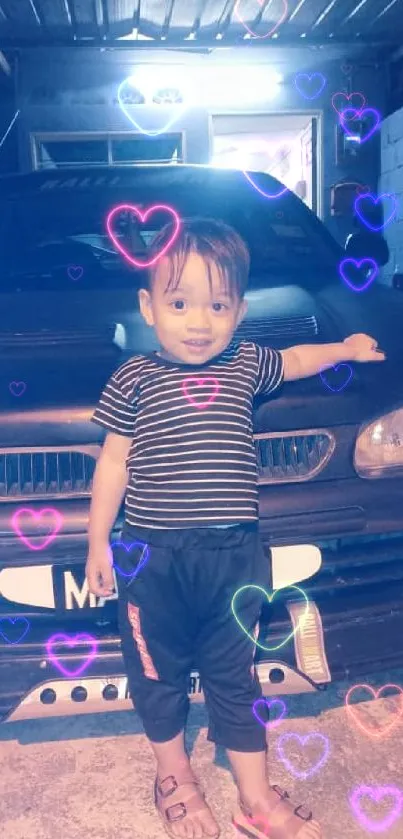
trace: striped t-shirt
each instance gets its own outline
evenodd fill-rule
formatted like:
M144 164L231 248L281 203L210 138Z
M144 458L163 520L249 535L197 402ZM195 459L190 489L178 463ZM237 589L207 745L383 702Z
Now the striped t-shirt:
M272 393L283 381L283 360L280 352L245 341L231 341L226 350L203 365L191 365L166 360L155 352L134 356L118 368L106 385L92 419L108 430L131 438L132 442L126 462L129 477L126 495L125 516L128 525L161 529L221 526L256 521L258 517L257 463L253 439L252 408L254 395Z

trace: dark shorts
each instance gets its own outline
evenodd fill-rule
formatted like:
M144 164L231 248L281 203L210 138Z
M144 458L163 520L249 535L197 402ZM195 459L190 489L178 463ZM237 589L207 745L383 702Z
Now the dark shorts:
M252 713L252 704L262 695L254 664L255 645L238 624L231 609L232 597L241 586L254 584L270 590L270 557L264 551L257 524L245 524L225 529L206 528L159 530L125 526L120 539L130 550L115 545L114 558L119 594L119 625L122 641L122 649L133 703L142 720L146 734L151 741L164 742L176 736L185 726L189 704L188 693L189 675L193 667L199 671L209 717L208 739L235 751L262 751L266 749L266 731ZM256 638L264 593L251 588L237 598L237 615L251 636Z

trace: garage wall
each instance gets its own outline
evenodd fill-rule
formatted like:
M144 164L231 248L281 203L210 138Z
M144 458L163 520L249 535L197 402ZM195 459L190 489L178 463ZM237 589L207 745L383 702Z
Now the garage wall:
M391 193L397 196L398 208L396 218L385 228L384 235L387 240L391 254L390 262L383 270L383 279L385 283L391 284L394 271L398 265L399 273L403 273L403 108L388 116L383 124L381 131L381 170L378 189L378 194Z
M54 51L28 51L21 55L17 96L21 114L19 125L20 170L29 171L32 167L29 134L34 131L116 131L133 129L116 102L117 86L140 63L187 62L186 54L153 55L142 51L125 53L95 52L84 58L80 49ZM258 64L259 72L276 69L285 77L276 97L267 95L263 86L260 102L236 101L233 90L231 107L226 110L224 104L210 112L239 114L316 111L321 117L322 133L319 138L322 185L323 220L339 241L343 242L353 226L353 216L341 219L332 217L330 211L330 188L336 182L345 178L366 183L375 191L380 171L380 147L376 134L368 143L363 159L350 164L335 165L335 129L338 119L331 103L331 96L338 91L359 90L366 98L368 104L384 112L383 90L384 76L369 59L369 66L357 66L351 70L350 89L345 67L346 58L326 60L331 48L308 48L304 51L290 50L284 59L275 49L265 52L265 61ZM187 134L187 159L191 162L207 163L210 152L209 121L207 111L195 102L194 107L187 111L173 130L184 129ZM318 99L309 101L299 94L293 82L296 72L323 72L328 83ZM209 56L189 56L189 66L205 62L216 66L217 75L224 60L221 54ZM256 53L236 52L237 64L256 62ZM225 63L231 63L231 56L225 51Z

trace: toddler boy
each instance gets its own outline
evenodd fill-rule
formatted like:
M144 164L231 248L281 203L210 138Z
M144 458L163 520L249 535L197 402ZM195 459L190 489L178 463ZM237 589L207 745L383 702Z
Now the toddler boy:
M239 235L227 225L210 219L183 219L179 235L165 255L150 270L149 287L139 290L140 311L147 324L155 329L161 350L135 356L120 366L108 382L92 419L108 431L95 472L89 526L89 549L86 570L90 591L99 596L109 596L113 590L112 556L108 540L124 495L126 524L114 556L119 594L119 623L131 694L156 758L155 802L169 836L193 839L219 835L219 829L194 776L183 744L188 705L188 677L193 665L200 671L209 718L209 739L225 747L239 788L239 807L232 820L240 834L257 839L265 838L270 824L270 839L320 839L321 829L305 806L295 806L283 790L269 785L266 773L266 732L252 713L253 703L262 695L254 664L254 643L237 625L230 605L235 591L249 583L270 590L270 568L259 535L257 475L252 422L253 399L258 393L273 396L285 381L308 377L342 361L383 361L375 340L366 335L351 335L342 343L296 346L280 352L248 341L234 342L233 335L246 312L245 294L249 270L249 251ZM252 636L257 638L263 595L253 587L237 599L237 617ZM157 235L149 259L161 251L172 233L169 225Z

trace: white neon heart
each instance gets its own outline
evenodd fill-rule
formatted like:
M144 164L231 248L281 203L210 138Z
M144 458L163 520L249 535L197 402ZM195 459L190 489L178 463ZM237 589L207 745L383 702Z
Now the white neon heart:
M169 108L171 112L174 108L174 112L166 124L157 130L148 130L142 127L128 110L124 103L122 101L121 96L123 87L129 82L135 83L135 79L131 76L126 78L125 78L119 86L117 94L118 101L122 111L132 124L139 132L148 136L157 136L168 131L171 127L182 115L186 109L187 105L182 103L181 105L170 105ZM162 107L156 104L155 108L160 108ZM130 106L133 107L145 107L143 106Z

